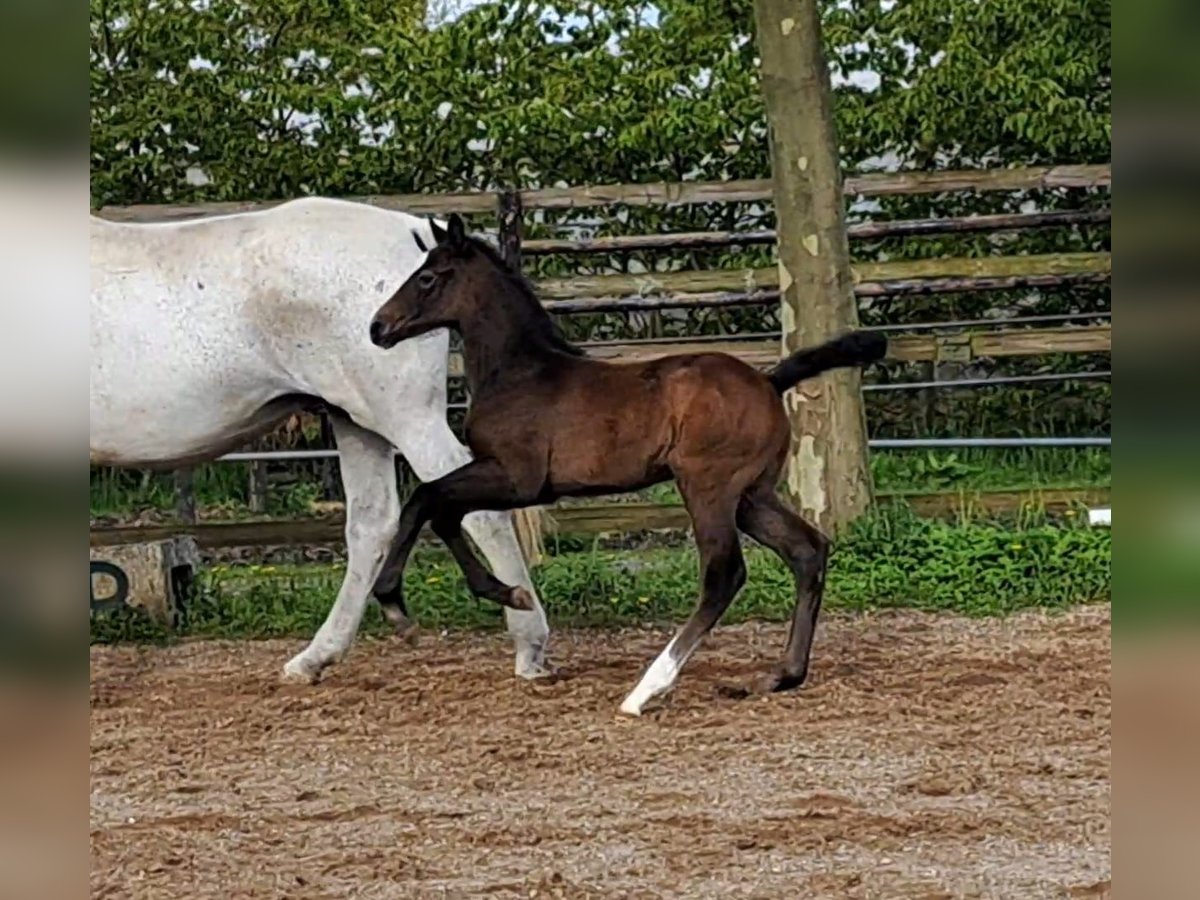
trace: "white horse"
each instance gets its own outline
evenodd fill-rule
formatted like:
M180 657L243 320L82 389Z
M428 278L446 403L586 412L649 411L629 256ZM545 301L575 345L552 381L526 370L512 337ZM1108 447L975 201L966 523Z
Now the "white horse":
M346 498L347 570L332 610L308 646L284 665L284 678L311 682L349 650L398 525L400 506L392 453L400 451L420 479L429 481L467 463L471 456L446 424L448 333L440 330L386 352L370 343L368 328L376 308L424 262L413 230L432 237L425 219L345 201L310 197L266 210L173 223L121 224L91 217L90 456L93 464L160 468L209 460L261 433L315 397L330 407ZM509 514L483 512L468 517L463 524L501 580L526 587L534 598L532 611L504 610L516 652L516 675L530 679L546 674L547 623L521 554ZM399 624L401 611L384 609Z

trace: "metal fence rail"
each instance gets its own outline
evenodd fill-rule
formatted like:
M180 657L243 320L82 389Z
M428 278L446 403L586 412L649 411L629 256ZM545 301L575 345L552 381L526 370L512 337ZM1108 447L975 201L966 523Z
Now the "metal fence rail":
M1072 437L952 438L874 439L868 441L870 449L937 449L992 448L1065 447L1111 447L1111 437L1094 436ZM320 449L302 450L234 452L217 457L213 462L281 462L331 459L340 457L338 450Z

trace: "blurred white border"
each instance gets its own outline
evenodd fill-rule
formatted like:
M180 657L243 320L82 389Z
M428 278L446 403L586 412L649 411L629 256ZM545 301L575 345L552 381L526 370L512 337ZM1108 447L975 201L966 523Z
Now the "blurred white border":
M78 167L59 162L39 167L0 159L0 423L0 465L31 463L41 466L75 458L86 442L88 416L84 388L88 378L88 179L81 159Z

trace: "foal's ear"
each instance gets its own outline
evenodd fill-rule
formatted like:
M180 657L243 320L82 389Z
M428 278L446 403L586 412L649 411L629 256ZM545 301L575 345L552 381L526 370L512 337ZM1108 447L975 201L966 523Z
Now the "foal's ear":
M466 246L467 240L464 223L461 217L457 213L453 213L448 220L448 242L450 247L454 250L461 250Z
M436 244L441 244L445 243L447 236L447 231L434 219L430 216L429 221L430 228Z

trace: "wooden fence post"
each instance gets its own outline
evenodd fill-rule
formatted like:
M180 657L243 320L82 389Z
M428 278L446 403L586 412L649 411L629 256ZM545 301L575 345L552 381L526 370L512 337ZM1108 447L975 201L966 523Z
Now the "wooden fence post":
M333 459L324 459L319 462L319 468L321 488L321 500L327 502L342 499L340 495L340 481L339 474ZM336 448L336 439L332 428L332 424L327 414L323 411L319 414L320 432L320 446L324 448Z
M187 524L195 524L197 520L197 513L193 482L193 469L188 468L174 470L173 475L175 498L175 514L180 521Z
M522 270L521 243L523 228L523 211L519 192L506 190L498 195L498 232L500 253L505 262L517 271ZM545 554L543 514L538 506L514 511L513 520L519 544L528 566L533 567L541 562Z
M774 199L777 221L783 354L817 344L858 325L845 222L845 202L834 127L832 91L822 41L818 0L754 0L763 89L768 118ZM868 507L872 493L859 372L841 370L804 383L785 395L793 432L792 451L785 468L787 493L803 514L833 534Z
M259 460L249 462L248 483L248 498L250 511L257 514L265 513L267 508L268 494L268 473L266 461Z

